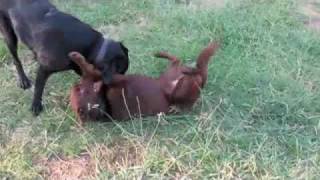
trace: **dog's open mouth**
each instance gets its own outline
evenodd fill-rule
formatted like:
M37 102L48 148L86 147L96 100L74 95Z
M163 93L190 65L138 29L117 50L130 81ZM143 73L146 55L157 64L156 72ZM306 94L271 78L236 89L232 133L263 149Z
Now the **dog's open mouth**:
M88 113L89 112L92 110L94 110L99 109L100 105L101 104L94 104L88 103L87 106Z

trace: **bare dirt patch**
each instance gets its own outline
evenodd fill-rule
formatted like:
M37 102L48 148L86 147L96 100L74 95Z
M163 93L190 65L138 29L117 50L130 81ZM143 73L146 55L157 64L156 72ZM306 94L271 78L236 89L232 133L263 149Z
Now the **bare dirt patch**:
M226 0L198 0L199 6L203 8L220 8L224 7L226 2L224 1ZM196 0L195 2L197 2Z
M44 171L43 174L44 178L49 180L66 179L70 180L83 179L87 179L92 178L96 176L95 166L93 161L89 154L84 154L80 156L75 158L62 158L50 160L44 160L40 161L41 167L44 167Z
M98 32L99 30L103 35L104 33L105 37L115 39L115 40L119 40L121 35L125 30L125 25L121 24L119 25L115 25L111 24L109 25L105 25L98 28Z
M104 25L99 27L98 30L99 31L107 37L117 40L119 40L121 39L121 35L127 32L128 30L134 28L132 29L142 30L140 31L145 30L149 27L150 27L152 23L149 20L146 16L140 15L142 16L137 16L137 17L133 22L132 24L125 22L115 25L114 24Z
M306 21L305 19L304 23L308 28L313 29L317 31L320 31L320 3L315 1L302 1L300 7L301 5L301 10L303 15L306 16Z
M145 149L144 145L140 142L131 140L125 140L121 139L123 140L118 140L111 144L107 146L103 145L99 145L95 147L93 154L95 154L98 160L98 166L103 170L107 170L107 171L112 173L116 173L119 171L126 170L132 167L140 166L143 164L144 160L145 153Z
M184 4L196 7L203 9L204 8L220 8L224 7L226 2L225 1L227 0L176 0L174 1L178 4Z
M49 180L64 179L72 180L81 179L94 179L100 171L106 171L113 174L117 174L119 171L142 165L144 161L145 148L140 142L132 140L128 140L120 139L108 145L97 144L95 147L91 148L88 152L84 153L77 157L68 158L66 157L62 157L51 159L47 159L41 160L35 163L42 169L42 174L44 178Z

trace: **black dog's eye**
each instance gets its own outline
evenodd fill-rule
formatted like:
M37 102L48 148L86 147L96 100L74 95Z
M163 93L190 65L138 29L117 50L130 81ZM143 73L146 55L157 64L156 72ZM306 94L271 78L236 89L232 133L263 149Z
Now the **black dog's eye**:
M128 69L129 64L128 59L124 58L126 57L120 56L122 57L119 57L113 61L115 62L113 66L115 66L115 70L116 72L121 74L125 74Z

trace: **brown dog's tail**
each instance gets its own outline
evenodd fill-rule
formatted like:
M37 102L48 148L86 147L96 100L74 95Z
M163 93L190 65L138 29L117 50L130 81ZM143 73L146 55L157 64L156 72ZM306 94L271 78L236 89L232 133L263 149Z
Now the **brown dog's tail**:
M80 67L82 73L82 77L89 77L97 79L101 78L101 73L97 70L95 69L93 65L89 64L86 60L85 57L78 52L73 52L69 53L69 58L74 62Z
M154 56L158 58L163 58L168 59L171 63L175 64L173 63L180 63L180 61L177 57L166 52L158 52L157 54L156 52Z
M198 72L200 73L203 80L203 81L202 85L203 87L207 80L208 68L208 64L210 59L216 52L219 47L219 43L217 42L213 42L215 43L211 43L204 49L202 51L199 55L197 59L197 62L196 67Z

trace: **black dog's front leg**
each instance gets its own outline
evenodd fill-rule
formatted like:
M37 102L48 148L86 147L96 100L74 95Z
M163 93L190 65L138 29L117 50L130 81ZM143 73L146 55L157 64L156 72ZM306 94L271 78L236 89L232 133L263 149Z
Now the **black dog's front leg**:
M42 101L42 97L44 89L46 82L51 74L53 73L51 72L46 70L42 67L40 66L38 69L36 77L35 87L33 99L31 110L35 116L38 116L43 109Z

